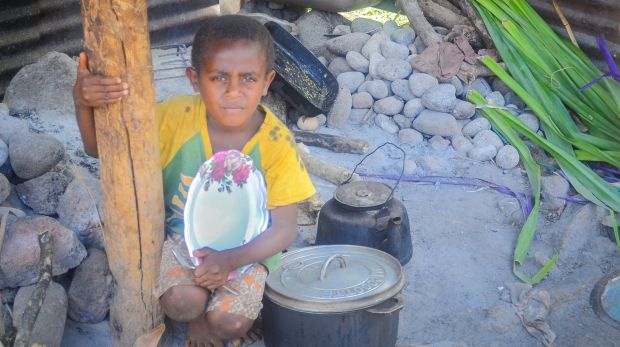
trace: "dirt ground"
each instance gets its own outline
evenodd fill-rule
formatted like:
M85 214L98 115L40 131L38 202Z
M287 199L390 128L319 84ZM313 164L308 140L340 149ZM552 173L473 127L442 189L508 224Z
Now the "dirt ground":
M517 314L519 306L512 297L523 287L512 272L512 253L523 220L516 199L489 189L462 186L430 185L402 182L394 196L405 204L409 215L413 242L413 259L404 267L407 283L402 293L406 304L400 314L399 345L408 346L434 345L439 346L542 346L543 334L537 330L529 334ZM549 293L548 310L539 316L542 329L557 335L553 346L620 346L620 331L601 321L593 312L589 303L590 292L598 279L609 273L620 270L620 257L613 243L601 233L598 219L604 213L591 206L569 204L557 221L549 222L542 214L530 255L541 262L561 250L559 261L548 277L536 288ZM425 143L406 150L408 160L414 160L418 167L414 174L479 178L507 186L518 192L528 192L527 178L519 167L505 172L490 163L480 163L459 156L451 150L433 151ZM109 346L107 322L94 325L71 323L67 325L63 346ZM387 141L398 143L398 138L372 125L355 123L360 120L353 118L342 128L337 130L321 127L318 131L368 140L373 148ZM362 169L371 173L397 173L401 163L396 151L384 149L371 157ZM170 95L192 92L183 77L159 79L156 71L158 101ZM351 168L361 159L362 155L340 154L311 147L312 153L324 159ZM314 235L316 226L301 227L295 247L308 246ZM335 185L313 178L323 200L331 198ZM66 124L58 134L74 140L78 136L72 120L65 120ZM91 165L90 160L81 158L84 165ZM535 302L531 308L540 308L541 302ZM528 270L540 267L533 262ZM156 52L154 59L156 70L158 60ZM261 341L253 346L264 346Z

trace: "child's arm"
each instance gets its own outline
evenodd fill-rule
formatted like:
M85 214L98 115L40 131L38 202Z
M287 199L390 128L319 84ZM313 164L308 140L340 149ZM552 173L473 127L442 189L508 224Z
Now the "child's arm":
M283 250L291 244L296 239L297 213L297 204L291 204L281 207L277 207L271 211L272 221L272 226L251 242L240 247L220 252L205 248L195 251L194 256L203 257L203 262L195 271L196 280L199 285L205 288L212 289L218 288L226 283L229 273L237 268L247 264L256 263L273 255Z
M93 107L100 107L120 101L129 91L127 83L123 83L119 77L107 77L91 74L87 65L87 58L86 54L82 52L79 57L79 62L76 81L73 90L73 97L75 106L77 122L84 146L85 152L92 157L98 156Z

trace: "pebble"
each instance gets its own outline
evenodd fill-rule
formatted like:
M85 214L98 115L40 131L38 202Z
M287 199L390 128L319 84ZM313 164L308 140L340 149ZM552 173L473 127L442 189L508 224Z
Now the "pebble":
M425 134L431 135L450 136L458 132L458 126L455 118L451 115L447 113L443 113L430 110L423 110L412 123L413 128Z
M452 112L452 115L457 119L468 119L474 116L476 111L476 109L475 105L469 102L458 99L457 98L456 104Z
M47 173L17 185L16 191L21 201L32 209L35 213L45 215L55 215L59 200L59 198L64 192L69 182L65 175L54 172L47 172Z
M435 135L429 141L429 143L432 149L438 151L447 149L450 143L450 141L446 139L441 136Z
M464 91L464 87L463 83L457 76L453 76L450 82L455 88L455 94L456 96L460 96L462 95Z
M533 114L528 112L524 112L517 117L519 119L529 128L534 132L536 132L539 130L540 126L538 118Z
M337 76L344 72L353 71L353 70L348 64L345 58L341 57L336 57L329 63L328 68L328 70L335 76Z
M484 130L491 130L491 125L487 119L483 117L479 117L466 124L462 129L462 134L465 136L473 137L481 131Z
M0 204L1 204L7 199L11 192L11 185L10 183L4 174L0 173Z
M398 79L400 80L396 80L391 83L391 89L394 94L400 97L406 102L410 100L415 98L409 87L409 84L408 80L402 79Z
M467 138L461 135L454 135L456 136L452 136L451 141L452 146L455 151L462 154L466 154L474 147L471 141Z
M106 255L103 251L91 248L88 256L84 261L75 271L68 293L69 304L68 315L72 320L82 323L92 324L101 322L105 319L109 309L109 298L112 289L111 284L108 263Z
M344 72L337 76L337 80L340 87L343 87L349 89L350 93L355 93L360 85L365 81L365 77L362 72L354 71Z
M422 99L422 104L427 108L434 111L441 112L451 113L454 109L456 105L457 101L455 94L455 89L453 85L449 84L440 84L436 86L429 89L423 94Z
M298 128L303 131L313 131L317 129L320 125L318 120L317 117L312 117L302 116L298 118L297 125Z
M411 128L412 123L413 119L405 117L405 116L401 114L398 114L393 116L393 119L396 123L401 129L410 128Z
M319 126L322 126L326 124L327 118L325 114L320 114L315 117L316 118L318 123L319 123Z
M498 167L508 170L513 168L517 166L519 162L519 154L515 147L510 145L506 145L499 149L495 158L495 161Z
M26 121L15 117L10 116L8 108L4 103L0 103L0 140L4 141L5 144L10 145L10 139L13 135L28 132L28 125Z
M543 201L542 207L546 210L555 210L564 207L566 201L561 198L568 196L570 185L568 181L559 175L541 176L541 194Z
M358 32L353 32L353 33L333 38L327 41L326 44L327 49L334 54L341 56L345 56L349 51L360 51L366 42L370 39L370 35Z
M357 93L352 95L352 107L356 109L367 109L371 107L372 107L374 101L372 96L370 93L366 92L359 92Z
M332 107L327 115L327 126L331 128L338 128L345 124L349 117L351 111L352 105L352 97L350 91L346 88L340 87L336 98Z
M498 91L502 94L505 94L512 91L511 90L500 78L494 78L492 84L492 88L494 91Z
M524 109L526 105L525 104L521 98L517 96L514 92L510 91L504 95L505 103L508 104L512 104L516 105L518 109Z
M395 21L391 20L387 20L383 25L383 32L384 32L389 35L390 35L400 27L398 25Z
M351 32L364 33L369 33L373 32L382 28L382 24L380 22L367 18L359 17L352 20L350 28Z
M398 79L402 79L406 78L410 75L412 71L412 67L407 61L399 59L389 58L378 62L376 72L378 76L386 80L393 81Z
M417 97L421 97L429 89L438 85L439 84L438 80L434 77L428 74L424 73L413 73L409 79L409 84L411 92Z
M351 28L350 26L346 25L337 25L334 29L332 33L332 34L337 35L344 35L352 33Z
M93 227L99 226L101 222L99 217L103 215L100 187L99 181L91 175L86 174L77 179L75 179L69 183L63 195L60 197L57 211L60 223L77 233Z
M326 58L322 56L320 56L316 59L322 64L327 67L328 66L328 62Z
M420 36L419 35L415 38L414 43L417 52L423 52L426 48L426 46Z
M364 73L369 73L369 60L364 57L361 53L355 51L351 51L346 54L346 61L353 70L358 71Z
M369 72L368 76L373 79L378 79L380 78L378 72L378 66L381 62L385 60L385 58L379 53L372 53L369 58Z
M519 110L517 106L513 104L506 104L505 106L508 110L509 112L515 116L518 116L519 114Z
M495 91L490 93L486 96L487 103L494 104L500 106L505 106L505 101L503 96L499 91Z
M474 79L474 81L471 85L471 88L477 90L482 96L486 98L492 91L491 87L485 79L481 77Z
M469 158L476 160L483 161L491 160L496 155L497 151L496 147L492 145L484 145L486 146L479 147L475 147L470 150L469 150L467 154Z
M388 96L389 91L386 85L383 81L379 80L375 80L373 81L369 81L365 82L363 86L358 90L363 91L367 91L375 100L382 99Z
M376 125L378 126L386 132L396 134L399 130L399 128L392 118L384 114L377 114L377 115L374 120Z
M488 145L493 145L496 149L496 151L505 145L504 144L500 137L492 130L482 130L477 133L473 139L473 143L475 147L484 147Z
M381 114L390 115L394 115L399 113L403 110L404 104L403 100L397 96L392 96L378 100L374 103L373 108L374 112Z
M405 60L409 55L409 50L406 46L387 40L385 40L380 43L381 54L386 58L392 58L396 59Z
M398 135L401 144L417 145L423 142L423 135L415 129L407 128L399 131Z
M9 155L12 168L15 174L23 179L30 179L41 175L48 171L58 164L66 152L63 145L57 138L46 134L28 133L23 133L19 136L12 137L9 146Z
M7 162L9 153L8 147L6 143L0 138L0 166L4 165L5 162Z
M381 50L380 48L381 42L385 41L389 39L385 33L381 31L372 35L371 37L362 48L361 54L368 59L370 59L370 56L374 53L380 54Z
M409 27L405 28L400 28L393 31L390 36L390 39L395 42L399 44L407 46L414 43L415 37L415 32L412 27Z
M415 98L410 100L405 104L403 111L403 113L406 117L413 118L417 117L425 108L422 103L422 100L419 98Z

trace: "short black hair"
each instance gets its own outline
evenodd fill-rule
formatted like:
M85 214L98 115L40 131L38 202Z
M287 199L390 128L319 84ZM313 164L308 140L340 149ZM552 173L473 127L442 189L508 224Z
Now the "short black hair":
M217 16L207 17L201 27L196 34L194 38L191 57L193 67L199 71L202 60L211 46L218 42L225 41L233 42L235 41L246 40L258 43L265 54L266 72L270 72L273 68L275 56L274 46L272 38L268 30L258 21L248 16L238 15L226 15L222 16Z

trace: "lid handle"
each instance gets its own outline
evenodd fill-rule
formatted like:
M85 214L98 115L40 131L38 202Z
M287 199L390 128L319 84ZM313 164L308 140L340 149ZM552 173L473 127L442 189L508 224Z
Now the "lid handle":
M329 257L325 262L322 267L320 274L320 279L321 281L325 279L327 271L327 269L331 262L337 259L340 265L340 269L346 267L346 263L345 258L341 255L336 254Z

